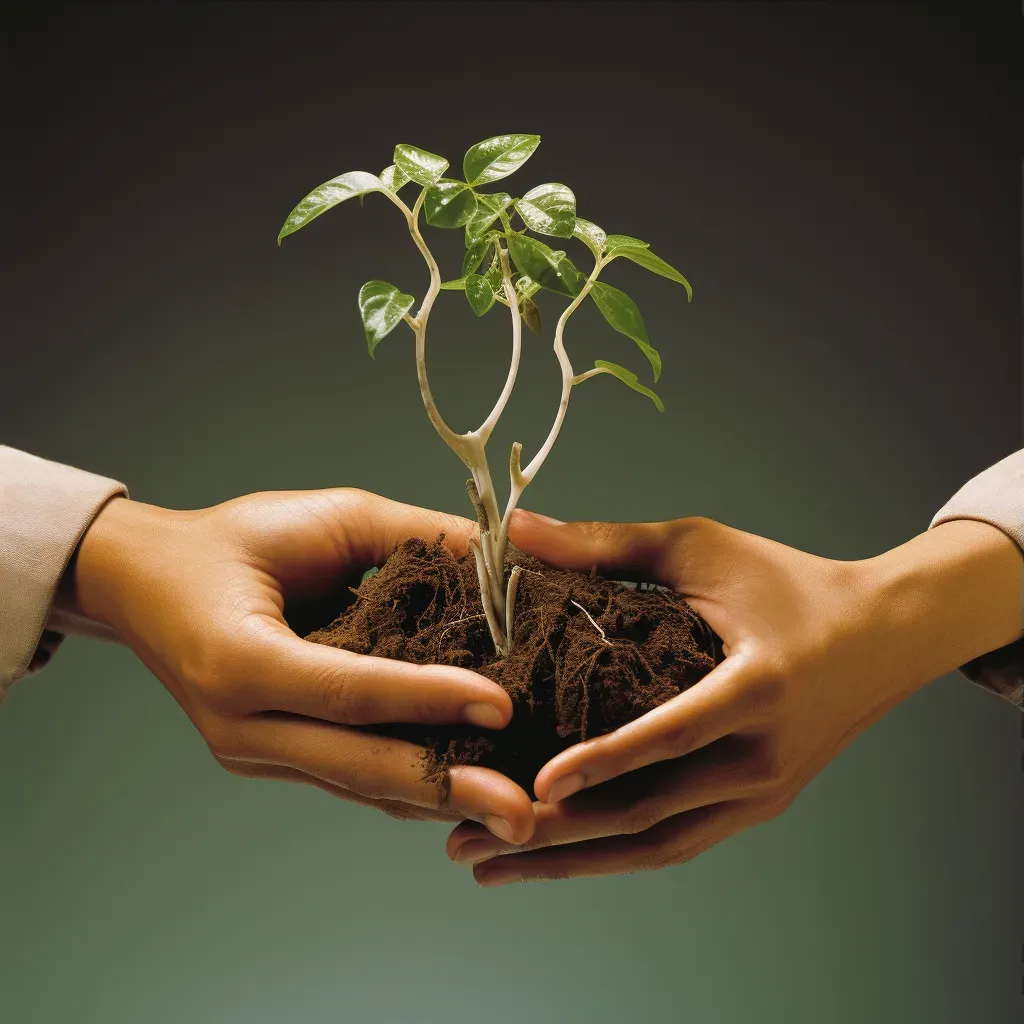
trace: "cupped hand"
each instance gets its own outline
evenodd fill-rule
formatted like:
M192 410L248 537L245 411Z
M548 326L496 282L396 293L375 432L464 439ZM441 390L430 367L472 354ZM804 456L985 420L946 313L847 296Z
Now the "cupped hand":
M535 778L537 828L531 841L516 850L469 821L449 836L447 852L454 861L471 864L480 885L645 871L684 862L736 832L779 815L817 773L867 727L924 684L979 655L1014 641L1021 631L1022 558L1019 549L1004 533L984 523L964 520L943 524L880 556L860 561L839 561L817 556L701 518L647 524L561 523L521 511L513 517L510 537L517 546L551 565L623 579L651 581L681 592L723 640L725 659L698 684L621 729L574 746L552 759Z
M174 696L224 768L238 775L309 783L343 799L375 806L396 817L481 822L503 839L519 843L531 837L534 818L530 799L520 787L494 771L476 767L455 767L440 784L424 781L421 747L372 733L378 723L471 723L484 728L502 729L511 719L511 700L498 685L471 671L440 665L417 665L347 652L301 639L286 622L285 611L316 605L358 583L365 569L382 564L398 543L414 535L431 541L443 532L452 551L463 554L474 525L468 520L397 503L357 489L258 493L199 511L170 511L119 497L109 501L85 534L62 587L64 609L113 629Z

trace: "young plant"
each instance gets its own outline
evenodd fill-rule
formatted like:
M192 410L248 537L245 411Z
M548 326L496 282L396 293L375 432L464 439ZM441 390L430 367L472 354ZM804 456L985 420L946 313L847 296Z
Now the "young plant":
M591 369L576 375L563 343L567 319L589 296L612 328L632 339L648 359L656 383L661 373L661 356L650 343L641 314L629 295L597 279L606 266L621 257L682 285L691 299L691 286L679 272L652 252L648 243L624 234L608 234L595 224L577 216L575 194L562 183L542 183L517 198L501 191L483 191L523 166L541 143L538 135L511 134L492 137L470 148L463 159L463 178L446 177L447 159L405 143L394 148L394 162L377 175L355 170L331 179L308 194L290 213L278 235L278 242L345 200L379 191L403 213L411 237L430 270L430 286L414 314L415 299L384 280L371 280L361 288L358 302L370 355L383 338L403 322L414 332L417 374L424 407L435 429L471 471L467 487L477 515L479 534L471 540L484 612L497 655L509 653L520 568L513 567L506 580L505 559L509 521L523 493L547 458L561 430L572 388L597 374L609 373L663 409L662 400L627 368L599 359ZM503 389L482 425L462 434L450 428L437 409L428 380L425 355L428 318L441 289L462 291L478 318L500 303L510 310L512 331L511 363ZM510 490L504 513L500 512L485 447L512 393L520 363L523 323L536 334L541 332L541 318L534 297L541 288L569 299L554 328L553 345L563 379L559 406L546 440L525 468L521 464L522 444L513 443L509 461ZM465 252L460 277L442 283L440 270L420 231L420 214L431 227L464 230ZM552 248L536 235L579 241L595 260L589 274L581 273L563 250ZM411 208L398 194L410 184L417 188ZM513 227L513 215L522 227Z

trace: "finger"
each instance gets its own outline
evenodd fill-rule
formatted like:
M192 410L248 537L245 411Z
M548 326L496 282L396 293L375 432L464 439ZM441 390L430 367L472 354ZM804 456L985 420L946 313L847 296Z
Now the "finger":
M357 564L369 566L382 564L403 541L416 537L432 543L443 533L445 546L456 555L467 554L469 539L479 529L476 522L463 517L394 501L368 491L351 488L323 491L329 510L329 523L338 534L347 536L349 558Z
M376 801L395 801L451 813L483 823L498 836L514 843L525 842L532 835L534 823L532 801L522 788L494 770L468 766L453 767L438 780L426 779L424 749L411 743L352 728L288 715L270 713L245 719L234 724L229 758L285 766Z
M490 729L503 729L512 717L512 701L506 692L496 683L470 670L445 665L419 665L388 658L363 655L298 638L285 624L268 617L250 620L250 630L241 660L248 670L237 671L238 710L248 711L281 711L341 724L366 725L381 723L468 724Z
M751 769L746 746L723 740L681 759L650 766L588 790L556 804L536 803L534 809L536 824L532 839L521 847L510 847L473 821L459 824L449 836L445 851L455 863L472 863L506 853L577 843L608 836L640 833L671 817L702 807L756 795L765 785Z
M674 522L634 523L585 522L564 523L518 508L509 521L509 539L520 549L555 567L581 572L588 572L595 568L602 576L671 585L670 578L671 542L674 535Z
M219 759L221 764L229 773L238 777L309 785L347 802L380 810L396 819L447 822L454 822L460 820L456 814L395 801L373 800L291 768L263 763ZM481 833L489 835L486 829L473 822L476 827L481 828ZM503 843L506 849L516 848Z
M548 803L557 802L581 790L657 762L681 757L701 748L730 733L764 720L768 686L763 686L752 666L752 660L741 651L727 658L695 685L634 721L612 732L570 747L548 762L537 775L533 789L539 799Z
M416 536L432 543L443 533L445 545L456 555L465 554L477 523L461 517L397 502L357 488L335 488L304 492L264 492L232 500L215 509L230 525L230 536L244 544L257 565L273 564L272 575L281 582L322 589L343 574L383 564L400 542Z
M492 887L518 881L535 881L626 874L654 870L686 862L746 826L750 822L749 813L739 804L723 803L703 807L666 820L653 828L636 835L621 835L591 840L581 843L501 856L476 864L472 870L479 886Z

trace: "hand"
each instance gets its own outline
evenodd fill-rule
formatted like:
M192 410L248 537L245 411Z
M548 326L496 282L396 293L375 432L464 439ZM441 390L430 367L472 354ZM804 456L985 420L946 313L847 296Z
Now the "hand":
M63 581L57 608L112 628L165 685L205 739L217 761L233 774L308 783L349 801L375 806L397 817L456 821L468 818L484 823L505 839L520 843L533 833L531 798L519 787L495 771L474 767L455 767L441 786L422 780L421 747L364 731L375 723L471 723L488 728L503 728L511 718L511 700L497 684L459 667L416 665L361 655L302 640L288 625L303 608L335 597L334 610L367 568L381 564L400 541L416 535L432 541L442 530L454 552L463 553L474 525L467 520L416 508L353 489L255 494L199 511L170 511L122 498L110 500L90 526Z
M1022 558L1012 539L988 524L964 520L943 524L878 557L852 563L825 559L702 518L633 526L602 523L561 524L524 512L513 517L510 536L517 546L550 564L585 572L594 567L612 578L653 581L680 591L724 641L725 660L696 685L627 726L564 751L542 768L535 781L537 825L533 840L516 851L468 822L451 833L446 849L454 861L473 864L480 885L645 871L686 861L741 829L777 817L816 774L863 730L927 682L984 653L1012 642L1021 633Z

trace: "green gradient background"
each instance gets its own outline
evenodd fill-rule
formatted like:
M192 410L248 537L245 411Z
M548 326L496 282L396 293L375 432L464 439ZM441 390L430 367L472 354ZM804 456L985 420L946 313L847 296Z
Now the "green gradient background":
M340 208L278 250L273 238L289 207L313 185L345 169L382 167L402 140L459 158L468 144L500 131L539 131L546 141L513 187L564 179L576 190L581 215L644 239L691 278L696 296L620 261L608 279L633 294L664 357L665 415L606 377L578 389L559 443L525 504L562 518L659 519L698 513L832 557L866 557L916 534L960 482L1021 444L1019 9L988 17L849 5L606 5L248 5L7 13L5 211L0 437L6 443L126 481L137 499L177 507L205 506L251 490L356 485L413 503L466 513L461 466L430 429L419 402L409 341L396 333L368 360L354 303L361 282L382 276L421 296L426 276L394 210L378 198ZM735 837L687 865L653 875L481 890L443 855L446 827L401 823L298 787L241 780L224 774L173 700L127 651L72 638L46 674L17 686L0 714L0 1019L11 1024L569 1021L1005 1024L1022 1019L1024 783L1020 713L955 676L935 682L861 737L775 822ZM507 367L507 332L499 313L478 325L456 295L437 311L429 357L439 405L463 429L489 409ZM536 448L552 417L559 382L549 347L528 335L522 384L492 446ZM607 357L643 371L643 356L585 308L566 337L579 367ZM454 277L457 238L432 233Z

